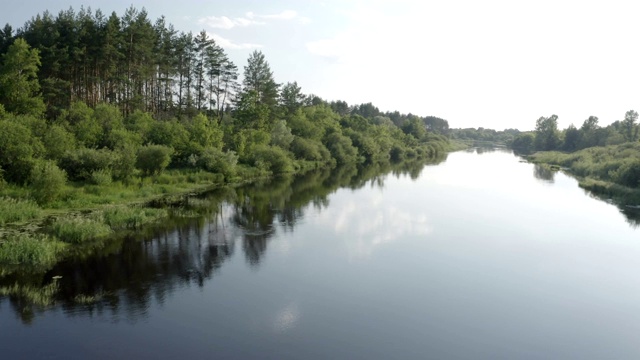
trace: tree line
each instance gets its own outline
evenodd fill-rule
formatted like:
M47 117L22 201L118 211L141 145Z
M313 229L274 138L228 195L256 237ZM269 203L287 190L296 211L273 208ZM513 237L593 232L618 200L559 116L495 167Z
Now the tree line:
M630 110L625 113L623 120L618 120L607 126L600 126L598 116L589 116L578 129L572 124L563 130L558 129L558 116L554 114L548 117L540 117L536 122L535 131L522 133L511 141L511 147L522 152L547 151L556 150L570 152L592 147L601 146L618 145L627 142L638 142L639 136L638 113L634 110Z
M391 112L383 113L370 103L352 106L343 101L326 101L317 96L304 94L298 83L277 84L264 53L255 50L249 57L240 83L238 67L230 61L222 48L203 31L195 35L178 31L162 17L152 23L145 11L131 7L120 17L114 12L110 16L88 9L62 11L55 17L46 12L33 18L15 32L8 24L0 32L0 178L16 186L29 185L39 202L47 203L59 198L68 180L78 183L107 184L116 181L126 183L133 178L158 174L168 167L190 171L206 171L220 175L225 181L258 173L271 174L292 172L311 166L397 162L407 158L430 158L443 153L447 145L448 123L444 119Z

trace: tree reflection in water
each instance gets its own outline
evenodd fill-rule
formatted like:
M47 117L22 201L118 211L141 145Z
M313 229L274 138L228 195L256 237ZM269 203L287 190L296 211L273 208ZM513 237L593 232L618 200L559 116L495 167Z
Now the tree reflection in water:
M48 270L29 271L25 270L0 269L0 303L8 301L11 307L24 323L30 323L41 313L48 310L62 308L68 316L108 317L113 321L124 320L134 322L145 318L152 301L161 304L180 288L190 286L203 287L234 253L237 241L241 241L242 250L248 263L253 267L258 267L267 250L268 241L279 231L292 232L308 206L321 210L329 205L328 195L343 187L358 189L368 185L383 187L385 175L391 172L394 176L408 175L413 179L417 178L424 167L424 163L404 163L400 165L378 165L361 168L347 167L310 172L298 177L283 177L238 188L219 190L186 199L182 204L171 208L173 217L149 234L142 233L92 246Z

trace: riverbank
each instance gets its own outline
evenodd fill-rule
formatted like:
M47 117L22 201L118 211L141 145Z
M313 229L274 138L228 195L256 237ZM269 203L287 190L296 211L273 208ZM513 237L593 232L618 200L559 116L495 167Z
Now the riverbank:
M624 144L601 147L593 147L570 153L565 153L556 151L538 152L525 157L530 161L537 164L544 164L557 167L551 170L564 170L579 180L579 186L605 199L610 200L622 205L635 205L640 204L640 143L624 143Z
M109 246L110 242L134 234L141 238L151 230L167 225L169 219L188 218L200 213L201 204L189 200L203 193L237 187L250 183L269 179L275 175L244 167L237 174L243 174L227 181L213 173L172 170L157 176L133 179L130 183L114 183L107 185L70 186L66 197L44 209L26 198L10 197L10 194L26 196L24 188L10 187L0 194L0 265L12 267L31 267L37 270L49 267L73 253L90 252L92 248ZM282 175L291 178L316 170L335 171L327 164L306 162L298 165L295 172ZM387 165L390 170L410 164L423 165L431 160L424 158ZM365 172L379 165L372 165L359 170Z

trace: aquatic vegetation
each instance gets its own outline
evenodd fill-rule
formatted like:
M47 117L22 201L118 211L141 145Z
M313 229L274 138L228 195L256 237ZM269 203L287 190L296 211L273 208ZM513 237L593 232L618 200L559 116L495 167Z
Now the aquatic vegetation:
M155 223L169 215L166 209L161 209L147 208L128 206L114 206L112 207L108 207L94 215L94 219L100 219L114 231L121 230L130 230L139 229L144 226L150 224Z
M16 264L30 266L48 266L53 264L58 260L59 256L65 248L65 244L48 236L39 234L28 234L10 234L0 241L0 263L9 264Z
M112 232L111 228L107 225L89 218L75 217L59 218L50 226L50 232L62 241L76 244L109 236Z

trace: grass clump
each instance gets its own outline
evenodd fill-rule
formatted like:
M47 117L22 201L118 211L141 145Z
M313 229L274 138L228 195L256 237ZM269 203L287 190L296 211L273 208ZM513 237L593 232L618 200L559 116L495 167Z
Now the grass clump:
M114 231L123 230L132 230L139 229L144 226L150 224L155 223L168 216L168 213L166 209L159 209L119 206L114 206L103 210L96 215Z
M40 217L42 210L34 201L26 200L22 200L6 197L0 197L0 226L14 222L29 220Z
M92 219L75 217L73 218L62 218L55 221L50 228L50 232L62 241L69 243L78 244L108 236L112 233L111 228L105 224Z
M0 263L16 265L39 266L46 266L54 264L65 247L65 243L52 239L46 235L32 234L11 234L0 241Z

